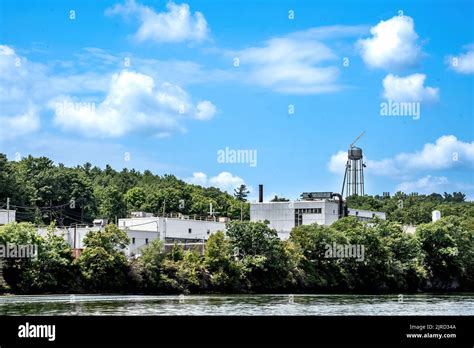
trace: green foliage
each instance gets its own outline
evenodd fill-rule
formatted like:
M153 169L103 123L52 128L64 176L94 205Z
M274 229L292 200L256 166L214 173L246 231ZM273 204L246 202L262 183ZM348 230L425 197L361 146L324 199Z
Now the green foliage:
M271 229L265 224L261 222L232 221L226 225L227 234L231 248L241 263L242 269L242 275L245 285L249 290L256 291L264 289L271 290L279 290L284 288L291 281L290 270L290 258L284 246L284 243L279 239L276 231Z
M250 192L245 184L241 184L238 188L234 189L234 196L238 201L245 202L247 197Z
M8 258L3 260L3 275L4 279L8 285L13 291L23 293L56 292L65 292L73 290L77 287L77 269L73 263L72 252L64 238L53 234L54 226L51 225L45 238L39 236L36 229L32 224L26 223L12 223L5 226L0 227L0 244L4 246L11 245L36 245L37 249L37 258Z
M245 202L248 192L247 187L239 187L238 199L232 195L213 187L206 188L196 185L190 185L172 175L157 176L148 171L141 173L134 170L124 169L118 172L108 165L103 170L88 163L70 169L61 164L55 165L49 158L28 156L18 161L8 161L4 154L0 154L0 202L5 202L8 196L11 200L12 208L17 209L17 220L46 224L54 222L61 226L80 222L91 223L94 218L107 218L111 223L117 218L125 217L132 211L142 210L159 215L179 212L186 215L207 215L209 211L209 203L222 216L228 216L234 219L240 219L242 214L244 221L249 219L249 204ZM76 204L68 205L72 199ZM184 201L184 207L179 203Z
M465 218L474 216L474 202L465 202L465 194L458 192L451 194L445 193L442 195L434 193L429 195L412 194L408 195L402 192L398 192L392 197L370 196L359 196L355 195L347 198L348 207L353 208L386 212L388 220L398 222L404 224L411 224L416 225L424 223L429 223L431 220L431 214L433 210L439 210L443 216L459 216Z
M86 236L83 241L85 248L78 260L78 264L87 289L93 292L121 290L126 289L128 269L129 266L123 250L129 243L129 239L124 231L120 230L114 224L108 224L104 231L89 232Z
M420 225L415 233L420 242L423 255L423 259L425 268L429 274L429 282L428 286L437 289L450 289L459 287L472 289L474 276L473 274L474 266L474 230L469 222L465 222L458 217L448 217L431 224Z

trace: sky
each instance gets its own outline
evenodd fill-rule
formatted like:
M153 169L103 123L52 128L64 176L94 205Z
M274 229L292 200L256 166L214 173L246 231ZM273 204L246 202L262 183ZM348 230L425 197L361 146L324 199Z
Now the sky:
M57 163L76 165L89 162L100 167L147 169L158 175L172 174L190 183L218 187L229 192L244 182L251 190L250 199L256 199L258 183L265 186L265 200L277 195L295 199L307 191L341 191L348 147L361 132L366 131L356 144L364 151L366 194L399 191L425 193L463 191L471 201L474 197L474 1L185 1L43 1L1 0L0 5L0 151L13 160L29 155L49 157Z

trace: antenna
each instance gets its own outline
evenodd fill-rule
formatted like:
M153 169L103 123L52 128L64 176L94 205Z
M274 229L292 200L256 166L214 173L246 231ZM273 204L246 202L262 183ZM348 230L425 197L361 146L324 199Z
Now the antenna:
M365 134L365 129L364 131L360 133L358 137L350 144L349 149L353 148L355 143Z

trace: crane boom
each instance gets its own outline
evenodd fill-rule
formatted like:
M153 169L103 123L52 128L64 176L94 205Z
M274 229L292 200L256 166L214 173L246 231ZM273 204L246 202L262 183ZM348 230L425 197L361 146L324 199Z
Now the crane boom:
M365 130L362 132L361 133L350 145L350 148L352 148L357 141L365 134Z

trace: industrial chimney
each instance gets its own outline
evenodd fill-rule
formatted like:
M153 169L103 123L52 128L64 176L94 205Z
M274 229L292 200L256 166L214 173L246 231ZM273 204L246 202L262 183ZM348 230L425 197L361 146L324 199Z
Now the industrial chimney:
M263 202L263 185L261 184L259 184L259 198L258 202L261 203Z

